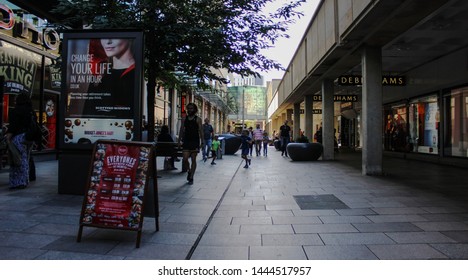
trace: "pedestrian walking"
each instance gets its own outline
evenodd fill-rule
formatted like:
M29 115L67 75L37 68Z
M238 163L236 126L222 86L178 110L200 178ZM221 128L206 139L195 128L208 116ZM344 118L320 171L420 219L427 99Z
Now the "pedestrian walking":
M251 158L252 156L254 142L252 141L249 144L249 154ZM248 130L248 137L250 137L251 141L253 138L253 127L249 127Z
M197 165L196 158L198 154L200 149L204 147L204 138L202 128L202 123L201 118L196 115L198 111L197 106L193 103L189 103L186 107L187 115L182 121L182 123L179 134L179 138L178 145L182 140L183 163L182 161L183 170L187 170L187 180L190 185L192 185L194 181L193 179ZM192 160L189 164L189 157Z
M260 156L261 154L261 149L263 138L263 131L264 130L260 129L260 124L257 124L255 130L253 130L253 138L255 145L256 156Z
M286 147L290 141L290 133L291 129L289 125L288 124L288 120L285 120L284 124L280 127L280 136L281 146L282 156L284 156L288 157L288 155Z
M265 156L266 157L268 153L268 147L270 140L267 132L265 130L263 133L263 140L262 138L263 146L263 156Z
M241 140L241 157L245 160L245 164L244 168L249 168L249 167L251 163L251 159L247 156L249 156L250 146L253 142L251 137L249 137L249 132L248 130L244 130L242 131Z
M219 140L218 141L218 136L215 136L211 146L212 160L211 165L216 165L215 160L217 159L217 155L220 150L221 152L221 144Z
M214 137L214 130L212 126L209 122L209 118L205 118L204 120L203 129L203 137L205 145L203 146L202 151L203 160L206 161L207 157L209 157L209 152L210 154L212 144L212 140Z

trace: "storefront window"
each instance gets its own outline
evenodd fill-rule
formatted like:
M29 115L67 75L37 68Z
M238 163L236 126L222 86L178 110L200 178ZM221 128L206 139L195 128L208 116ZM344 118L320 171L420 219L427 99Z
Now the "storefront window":
M427 97L415 99L410 101L409 112L409 136L408 140L409 146L409 150L414 152L435 154L439 154L439 128L440 120L439 109L436 95L432 95Z
M444 146L444 154L450 156L468 157L468 87L463 87L465 88L454 89L450 91L450 93L444 96L445 121Z
M405 152L409 150L408 140L407 125L407 110L406 105L395 105L384 110L385 117L384 132L384 149L390 151L396 151Z

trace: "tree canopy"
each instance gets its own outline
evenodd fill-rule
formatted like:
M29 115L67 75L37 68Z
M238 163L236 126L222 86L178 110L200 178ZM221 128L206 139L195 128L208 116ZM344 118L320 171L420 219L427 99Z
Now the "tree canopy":
M72 0L58 0L58 5L52 11L66 19L61 23L73 28L114 29L138 29L143 31L145 38L145 71L147 91L148 121L148 139L154 139L154 109L156 86L161 85L167 88L190 89L195 83L198 88L209 88L210 81L227 82L225 78L217 75L213 69L226 69L230 72L246 76L252 75L259 76L259 72L284 68L278 62L261 54L260 50L271 48L280 37L287 37L288 26L303 14L297 10L306 0L290 0L272 12L265 13L265 6L286 0Z
M284 69L278 62L261 54L260 50L272 47L279 37L287 37L288 26L302 14L297 8L307 0L291 0L269 13L265 13L265 7L276 2L286 2L282 0L117 0L60 0L54 11L67 19L61 23L74 28L81 28L87 25L94 29L129 28L142 30L145 35L145 69L148 82L153 79L171 87L177 87L185 83L182 77L194 77L200 85L209 80L226 81L221 77L216 75L212 68L223 69L245 76L256 75L261 71ZM177 74L184 72L184 76Z

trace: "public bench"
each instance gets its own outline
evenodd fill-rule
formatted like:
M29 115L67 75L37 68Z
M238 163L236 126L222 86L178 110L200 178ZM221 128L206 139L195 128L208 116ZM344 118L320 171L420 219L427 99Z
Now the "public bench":
M174 156L178 157L182 157L182 148L179 148L178 144L174 142L157 142L155 151L156 157L160 157L162 156L167 157Z
M165 157L164 166L164 170L172 170L174 165L174 163L172 160L173 157L182 157L182 148L179 148L178 144L174 142L157 142L155 146L155 156L158 157Z

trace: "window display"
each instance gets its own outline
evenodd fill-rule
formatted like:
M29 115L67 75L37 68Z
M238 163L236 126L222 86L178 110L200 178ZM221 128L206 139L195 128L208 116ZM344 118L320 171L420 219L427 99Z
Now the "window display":
M462 87L464 88L453 89L447 94L444 97L444 105L445 113L444 124L445 129L444 138L444 155L451 156L468 157L468 87Z
M408 151L409 148L407 138L407 120L406 105L396 105L384 110L385 115L384 138L384 149L391 151Z
M409 108L409 132L410 132L408 141L410 146L410 150L414 152L435 154L439 154L439 132L440 114L436 95L432 95L430 96L411 100Z

